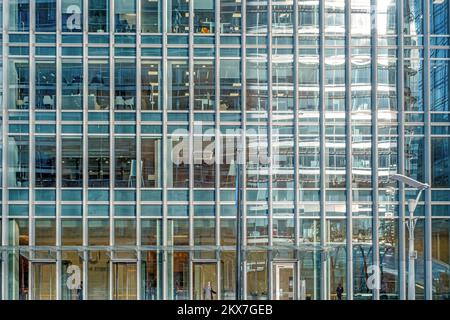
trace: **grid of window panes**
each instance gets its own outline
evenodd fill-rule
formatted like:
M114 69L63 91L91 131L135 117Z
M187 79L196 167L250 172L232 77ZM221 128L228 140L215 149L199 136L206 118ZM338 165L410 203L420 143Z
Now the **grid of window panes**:
M344 289L343 299L406 299L408 230L402 222L408 211L405 200L415 196L417 191L395 184L388 176L398 172L430 184L416 209L415 248L416 299L450 299L450 203L449 0L60 0L0 0L1 56L1 211L0 298L10 299L202 299L205 281L210 281L220 299L235 298L236 256L236 169L219 147L240 137L244 142L242 209L244 233L244 298L249 299L337 299L336 288L340 283ZM190 147L215 144L216 148L199 161L197 152L187 152L187 163L173 162L173 150L179 150L187 140ZM280 294L283 272L292 267L290 294ZM367 282L373 266L380 269L380 286L373 289ZM248 150L273 161L256 162ZM81 276L81 284L73 286L75 273Z

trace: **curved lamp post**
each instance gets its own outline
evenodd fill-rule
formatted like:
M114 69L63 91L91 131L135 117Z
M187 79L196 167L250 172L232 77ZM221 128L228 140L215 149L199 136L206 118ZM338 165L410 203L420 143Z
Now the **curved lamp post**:
M428 184L420 182L404 175L398 174L393 174L390 178L404 184L419 190L419 192L416 198L408 199L408 204L409 218L408 222L405 218L405 223L408 229L409 233L409 241L408 264L408 300L415 300L415 265L416 253L414 249L414 232L417 219L418 218L414 218L414 212L416 208L423 190L424 190L430 187Z

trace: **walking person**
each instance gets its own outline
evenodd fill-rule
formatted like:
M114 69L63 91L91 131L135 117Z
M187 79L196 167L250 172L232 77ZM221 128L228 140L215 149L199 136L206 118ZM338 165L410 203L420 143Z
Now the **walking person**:
M213 294L217 294L216 293L213 289L209 280L207 283L207 285L203 290L203 294L204 300L213 300Z
M341 283L339 283L336 289L337 298L338 300L342 300L342 295L344 291L343 287L342 287Z

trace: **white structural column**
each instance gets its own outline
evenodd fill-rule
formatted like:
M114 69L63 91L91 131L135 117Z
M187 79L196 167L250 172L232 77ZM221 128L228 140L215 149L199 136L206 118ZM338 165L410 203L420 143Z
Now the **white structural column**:
M347 300L353 300L353 246L352 242L353 238L353 210L352 179L352 132L351 128L352 124L351 99L351 28L351 0L345 0L345 89L345 106L346 114L345 118L346 136L345 145L346 143L346 203L347 225L346 231L347 237Z
M398 131L398 150L397 157L398 173L405 174L405 161L404 157L405 151L405 137L404 133L405 129L404 123L405 119L404 106L404 95L402 94L404 91L404 50L403 46L404 42L404 32L403 34L404 23L403 19L404 15L404 9L403 2L397 2L397 13L396 17L397 21L397 58L397 97ZM399 214L398 225L398 232L399 274L398 278L399 286L399 300L406 300L406 272L405 239L405 225L403 222L405 218L405 199L404 184L399 182L398 187Z
M372 152L371 156L372 168L371 172L372 178L372 262L376 275L374 278L374 282L372 292L372 296L374 300L379 300L380 296L380 276L381 276L379 258L379 195L378 188L379 184L378 169L378 108L377 91L378 69L378 54L377 45L378 41L377 20L377 0L371 0L370 12L371 22L371 107L371 131L372 135L371 146Z
M2 121L1 127L2 135L1 141L2 145L2 179L1 183L2 187L2 213L1 220L2 222L0 231L1 235L0 241L3 248L8 248L8 199L9 195L8 188L8 177L9 173L7 160L8 156L8 106L8 70L9 66L7 57L9 52L8 48L9 38L8 30L9 18L8 12L9 2L4 0L0 4L2 7L3 20L2 18L2 54L2 76L3 80L1 83L2 98L0 102L1 103ZM1 286L0 299L12 298L8 296L8 251L0 251L0 278Z
M425 0L424 3L424 13L423 17L424 29L424 46L423 50L424 62L424 116L425 133L424 138L425 156L424 160L425 174L425 182L431 186L431 168L432 164L431 159L431 116L430 112L431 108L430 90L431 88L430 77L431 73L430 58L430 4L432 1ZM432 231L431 188L429 188L424 191L425 195L425 245L424 249L425 263L425 300L432 300L433 296L432 291Z

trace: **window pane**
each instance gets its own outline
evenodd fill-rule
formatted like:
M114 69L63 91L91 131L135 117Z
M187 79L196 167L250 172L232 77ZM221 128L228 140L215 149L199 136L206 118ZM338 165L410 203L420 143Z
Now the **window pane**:
M141 0L141 31L144 33L156 33L161 32L161 17L162 15L160 5L161 7L161 1L159 0L147 1L149 0Z
M202 61L196 60L194 63L194 108L197 110L213 110L215 105L215 69L213 61Z
M54 61L47 61L43 62L36 62L36 109L56 109L56 66Z
M62 0L62 31L65 32L82 32L82 23L83 19L82 15L83 9L83 5L82 0Z
M83 229L82 224L82 219L61 219L61 245L66 246L81 246L82 244Z
M9 169L8 182L8 187L28 187L29 183L29 136L11 136L8 140L8 147L9 151L8 164Z
M233 0L221 0L220 2L221 6L220 11L221 9L220 22L221 20L220 31L222 33L239 33L241 28L241 2Z
M135 63L127 62L115 62L115 110L135 110L136 92L136 68Z
M56 141L55 137L36 137L35 144L36 144L35 159L35 171L36 187L55 187L56 181Z
M189 67L187 61L168 61L168 77L167 81L168 85L168 110L189 110Z
M29 0L9 0L9 31L29 31Z
M189 185L189 181L188 146L188 137L169 137L168 142L167 140L168 145L167 149L169 153L166 166L168 175L167 179L168 187L181 188L187 188Z
M142 110L160 110L160 76L161 72L160 67L160 62L148 61L142 61L141 84L141 106Z
M239 60L220 60L220 111L232 111L241 109L241 64Z
M88 88L89 92L88 103L89 109L96 110L102 110L109 109L110 93L110 83L109 85L110 78L109 65L107 61L89 61L89 68L88 72L89 82Z
M194 0L194 32L199 33L213 33L214 31L215 14L214 9L214 0Z
M135 1L125 0L115 0L115 31L118 32L136 32L136 5Z
M161 166L161 138L154 138L142 137L141 142L141 154L142 172L144 187L157 188L161 186L162 171Z
M89 0L89 32L109 32L109 0Z
M136 187L136 141L134 137L125 137L123 138L115 138L115 187Z
M109 173L110 167L109 137L89 137L88 142L88 163L89 181L88 183L89 187L109 187L109 182L110 177Z
M61 158L62 172L62 187L82 187L83 183L83 160L83 145L81 137L62 137L62 154Z
M168 32L179 33L187 33L189 30L189 0L184 1L182 0L168 0L168 9L171 15L171 19L168 19Z
M433 137L431 143L432 143L431 148L432 177L432 187L443 188L449 188L450 186L450 138L437 138Z
M78 110L82 109L83 103L83 66L81 61L75 61L67 60L62 62L62 86L61 109L74 109Z
M35 10L36 14L36 31L41 32L39 31L46 32L54 32L56 29L56 1L52 0L36 0L36 6Z
M29 109L29 80L30 82L29 73L29 63L24 60L10 60L9 63L8 90L9 88L9 109Z

